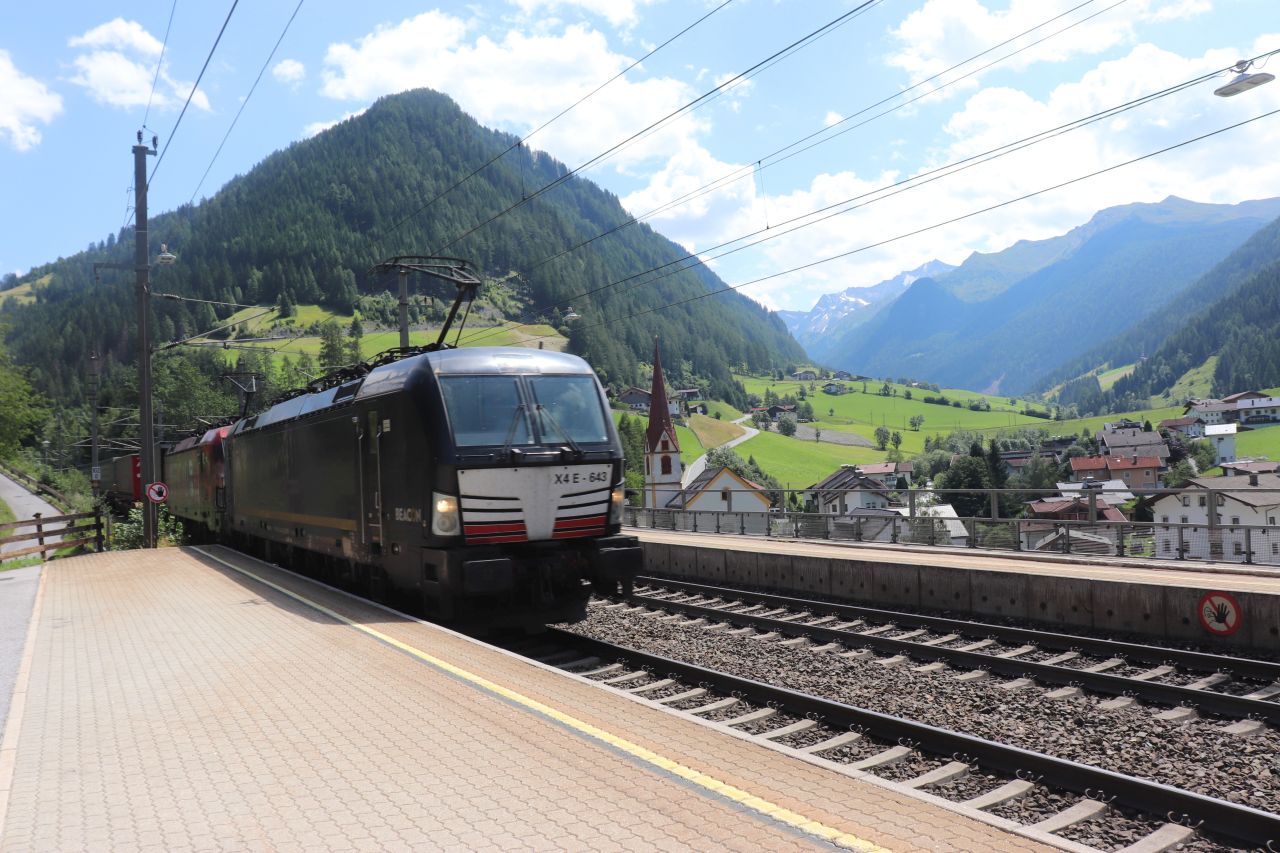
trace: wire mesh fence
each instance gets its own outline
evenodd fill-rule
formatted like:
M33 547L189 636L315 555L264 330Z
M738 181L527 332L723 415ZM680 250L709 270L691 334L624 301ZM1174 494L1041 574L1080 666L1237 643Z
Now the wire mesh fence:
M635 528L790 539L806 539L1163 560L1187 560L1280 566L1280 488L1251 487L1226 489L1162 489L1143 495L1108 496L1103 490L1082 489L1077 495L1031 495L1025 490L986 490L979 492L916 490L814 495L813 491L777 493L775 502L788 510L746 511L699 508L697 499L681 494L677 502L691 509L627 507L624 522ZM956 507L981 508L982 515L957 514Z

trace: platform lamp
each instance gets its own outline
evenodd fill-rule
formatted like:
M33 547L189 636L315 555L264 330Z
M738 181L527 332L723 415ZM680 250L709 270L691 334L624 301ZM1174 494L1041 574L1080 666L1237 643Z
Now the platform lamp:
M1228 70L1233 72L1237 75L1228 83L1214 90L1215 95L1221 97L1231 97L1274 80L1276 75L1265 72L1249 73L1249 69L1253 66L1253 60L1240 60Z

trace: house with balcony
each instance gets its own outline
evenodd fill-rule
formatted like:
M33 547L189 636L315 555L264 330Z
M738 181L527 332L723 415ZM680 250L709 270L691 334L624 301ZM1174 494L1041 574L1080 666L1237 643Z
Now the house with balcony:
M1184 417L1190 417L1199 418L1206 425L1226 423L1234 419L1237 411L1237 403L1213 399L1202 400L1193 398L1186 406L1184 410Z
M1180 551L1184 558L1233 562L1245 562L1248 556L1259 562L1280 563L1280 528L1276 525L1280 514L1280 474L1247 474L1238 476L1192 479L1182 494L1163 496L1152 504L1155 523L1155 557L1169 559L1178 558Z
M1261 425L1268 425L1280 423L1280 397L1260 395L1237 401L1237 419L1239 423L1252 426Z

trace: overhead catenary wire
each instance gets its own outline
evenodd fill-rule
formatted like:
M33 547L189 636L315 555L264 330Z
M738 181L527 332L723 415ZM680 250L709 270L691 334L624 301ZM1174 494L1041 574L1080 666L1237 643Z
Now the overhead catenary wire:
M194 83L175 123L166 138L164 146L157 157L157 161L147 181L148 189L155 176L179 128L192 99L197 90L202 79L238 4L239 0L233 0L232 4L214 42Z
M1039 143L1107 119L1195 86L1222 73L1221 68L1166 88L1072 121L900 180L797 216L768 228L759 229L710 247L697 254L691 253L658 266L570 296L550 307L568 304L624 284L666 270L671 270L663 275L650 278L641 283L646 284L793 232L868 205L1019 151ZM765 233L765 238L716 254L710 254ZM472 342L495 333L491 329L475 333L467 342ZM872 200L854 204L873 196ZM1279 50L1261 56L1270 56Z
M1141 162L1270 117L1280 113L1279 108L1258 115L1156 150L1134 158L994 204L853 249L748 281L695 295L688 298L588 324L584 328L602 327L715 296L737 291L741 289L842 259L999 209ZM532 336L530 340L556 337L552 335Z
M189 202L193 203L210 171L217 160L227 141L249 101L252 97L258 85L284 39L303 4L304 0L299 0L248 92L241 104L196 187Z
M734 0L724 0L722 2L607 80L602 83L493 157L457 181L399 220L389 229L389 233L395 233L406 223L467 182L512 151L527 143L531 138L629 72L730 4Z
M472 234L566 182L581 172L605 160L613 154L641 138L648 132L696 108L710 99L718 93L729 89L746 79L758 70L771 64L780 57L791 54L820 37L826 32L882 1L878 0L865 0L853 9L840 15L709 90L567 172L532 193L472 227L443 245L434 249L429 253L434 255L445 254L451 247Z
M173 20L176 9L177 0L173 0L159 57L157 61L156 68L143 119L142 126L146 127L152 102L162 68L162 65Z
M1119 0L1111 5L1017 49L989 63L969 71L911 99L904 101L836 134L828 134L831 129L904 95L978 59L1096 1L1086 1L914 84L861 109L833 125L807 135L719 178L641 214L533 263L530 267L531 271L599 240L735 182L750 173L762 177L763 170L833 140L850 131L883 117L992 67L1121 5L1128 0ZM795 151L790 150L823 134L827 136ZM560 302L552 305L543 305L537 311L564 304ZM580 295L567 298L569 303Z

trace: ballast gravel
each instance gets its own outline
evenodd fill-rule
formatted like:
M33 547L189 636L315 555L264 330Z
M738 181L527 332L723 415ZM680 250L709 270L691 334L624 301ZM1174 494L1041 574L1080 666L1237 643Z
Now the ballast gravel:
M1156 709L1141 705L1114 712L1097 707L1102 698L1086 695L1073 702L1049 701L1040 689L999 690L1000 678L960 683L950 669L921 674L908 665L888 670L874 659L854 660L801 648L780 647L776 643L668 623L591 604L586 621L560 627L568 631L874 711L878 711L1151 780L1275 813L1280 812L1280 733L1269 727L1253 737L1243 738L1221 732L1218 721L1169 722L1155 719ZM714 716L726 719L751 711L742 702ZM1025 799L1010 807L1029 808ZM850 752L863 752L856 740Z

